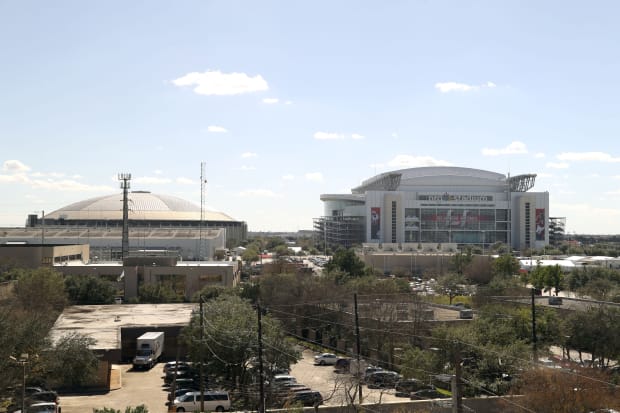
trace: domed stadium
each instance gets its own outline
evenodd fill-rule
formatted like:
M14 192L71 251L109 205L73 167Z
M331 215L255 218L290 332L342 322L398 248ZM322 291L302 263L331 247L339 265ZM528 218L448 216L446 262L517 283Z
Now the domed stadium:
M202 214L200 207L184 199L168 195L156 194L146 191L134 191L128 193L128 213L130 254L148 254L153 253L172 254L186 260L204 259L212 258L217 250L235 246L247 238L247 223L236 220L222 212L207 210ZM123 194L119 193L79 201L42 216L32 215L28 216L25 228L4 228L0 236L0 242L8 243L43 244L89 244L91 258L102 260L119 258L121 251L121 245L123 221Z
M201 218L200 207L184 199L168 195L156 194L146 191L134 191L129 193L128 197L130 225L151 227L156 226L199 226ZM122 226L123 205L121 194L114 194L80 201L66 206L46 215L45 220L46 224L61 225L117 226ZM222 225L238 222L224 213L206 210L204 216L207 226Z

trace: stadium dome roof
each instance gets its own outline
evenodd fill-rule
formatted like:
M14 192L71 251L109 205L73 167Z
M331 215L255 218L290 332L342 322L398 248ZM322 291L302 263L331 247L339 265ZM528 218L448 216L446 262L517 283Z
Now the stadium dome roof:
M157 194L146 191L131 191L129 195L129 220L192 221L200 221L200 207L186 200L174 196ZM45 219L56 220L64 219L68 221L79 220L122 220L122 194L115 194L87 199L66 206L46 215ZM205 221L235 221L233 218L221 212L205 210Z

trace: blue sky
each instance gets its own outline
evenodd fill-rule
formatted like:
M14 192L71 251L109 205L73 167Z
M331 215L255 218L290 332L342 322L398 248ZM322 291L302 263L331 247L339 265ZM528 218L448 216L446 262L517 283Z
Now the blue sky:
M132 189L175 195L200 204L200 162L206 162L207 206L248 222L251 231L311 229L312 218L322 215L321 193L345 193L376 173L414 166L451 165L515 174L538 173L535 190L550 192L550 216L566 216L569 233L620 233L620 99L620 28L617 24L620 5L613 1L578 2L574 1L321 1L108 1L104 2L0 0L0 192L0 226L23 226L28 213L54 210L81 199L118 192L117 172L133 173Z

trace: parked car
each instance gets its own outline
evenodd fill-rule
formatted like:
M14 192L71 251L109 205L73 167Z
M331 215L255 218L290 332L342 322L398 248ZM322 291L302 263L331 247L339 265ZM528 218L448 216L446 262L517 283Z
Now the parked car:
M323 399L321 393L317 391L303 391L297 392L286 398L283 406L289 406L297 404L301 404L306 407L317 406L323 404Z
M197 385L196 387L188 387L178 388L172 393L173 392L168 393L168 400L171 401L179 397L180 396L190 392L200 391L200 390Z
M271 381L272 384L276 386L285 384L290 383L297 383L297 382L296 378L290 375L275 375Z
M365 370L362 379L362 381L365 383L369 376L374 373L376 372L383 371L383 368L376 366L368 366Z
M401 380L396 383L395 388L395 396L400 397L409 397L412 392L418 391L429 387L428 385L417 379L408 379L404 380Z
M337 360L337 356L335 354L331 353L323 353L314 357L314 364L317 365L335 365Z
M58 405L60 402L58 394L54 391L50 391L46 390L47 391L34 392L27 396L27 398L31 403L44 402L50 402L54 403Z
M209 391L204 393L204 409L208 411L213 411L220 412L229 410L231 405L230 398L228 392L222 391ZM200 410L201 400L201 392L189 392L175 399L172 403L175 412L192 412Z
M183 361L171 361L166 363L165 363L163 367L163 373L166 374L169 372L171 372L175 371L175 367L178 371L178 369L189 369L191 365L187 362Z
M430 389L425 389L414 392L410 394L410 399L415 400L432 399L445 398L449 398L451 397L433 388L432 389L428 388Z
M61 407L53 402L41 402L32 404L26 408L26 413L61 413ZM14 413L22 413L21 410L18 410Z
M371 374L367 377L366 381L368 388L394 388L397 382L401 380L401 376L396 372L384 370L385 371L378 371Z
M338 358L334 366L334 371L338 373L345 373L350 371L351 358Z

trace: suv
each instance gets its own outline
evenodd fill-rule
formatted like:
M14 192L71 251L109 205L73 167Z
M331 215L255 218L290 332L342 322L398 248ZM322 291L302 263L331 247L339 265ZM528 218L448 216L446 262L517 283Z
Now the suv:
M402 378L398 373L391 371L377 371L377 372L370 374L366 379L367 386L370 388L391 388L395 387L396 383Z
M204 407L206 411L215 411L220 412L230 410L231 404L228 392L222 391L209 391L204 393ZM174 411L179 412L183 412L187 411L192 412L200 410L201 398L201 392L189 392L177 398L171 403L174 408Z

